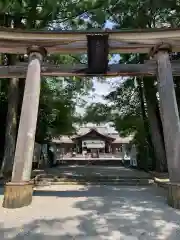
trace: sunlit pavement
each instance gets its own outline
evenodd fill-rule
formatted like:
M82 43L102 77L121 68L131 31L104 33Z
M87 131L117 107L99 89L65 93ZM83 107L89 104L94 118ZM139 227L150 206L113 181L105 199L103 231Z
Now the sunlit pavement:
M35 192L31 206L26 207L19 209L11 210L0 207L0 240L8 239L21 240L64 240L68 239L87 240L98 240L102 239L117 240L147 240L151 239L156 240L180 240L180 211L171 208L167 206L164 195L163 190L152 187L126 187L104 186L92 186L84 187L76 186L56 186L44 187ZM1 194L0 203L2 206L2 196Z

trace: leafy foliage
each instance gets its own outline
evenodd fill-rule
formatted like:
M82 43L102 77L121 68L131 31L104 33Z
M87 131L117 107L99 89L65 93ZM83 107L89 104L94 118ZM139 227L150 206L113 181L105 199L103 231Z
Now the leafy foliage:
M88 123L89 122L95 123L98 124L105 123L111 120L111 113L110 109L107 105L100 103L94 103L88 106L87 106L85 114L83 118L84 122Z
M123 0L95 0L91 1L87 0L76 1L34 0L0 0L0 26L10 26L14 24L15 27L29 29L52 29L59 32L63 29L74 29L103 28L106 20L110 20L115 24L114 27L118 29L146 28L159 27L176 27L180 25L180 6L179 1L132 0L127 1ZM61 134L68 134L74 130L73 126L73 122L82 122L81 116L76 116L75 110L78 104L82 104L81 96L86 94L92 87L92 82L90 79L68 78L43 78L42 84L37 133L36 137L38 141L43 141L49 139L52 135ZM104 104L100 103L88 106L83 121L88 122L95 122L98 124L106 122L112 122L117 130L123 135L127 135L131 133L135 133L136 139L142 148L146 145L146 133L144 127L144 120L142 117L142 100L139 96L139 90L134 84L134 79L129 79L120 83L116 90L111 92L105 99L108 103ZM57 55L48 56L47 61L58 64L62 63L71 64L81 62L86 62L86 55ZM1 110L4 114L7 109L7 91L8 81L6 81L1 89L0 101L1 105ZM136 62L140 61L134 54L129 55L121 55L121 63ZM176 91L178 94L179 90L178 81L177 79ZM5 134L3 127L1 130L1 136Z
M108 19L114 22L114 28L121 29L126 29L162 27L178 27L180 22L179 21L180 6L178 1L168 1L140 0L137 1L133 0L129 1L119 0L121 1L111 0L107 2L109 6L106 14L102 11L101 15L105 14L104 19ZM104 105L104 111L105 113L107 104L110 105L111 110L111 121L114 125L121 135L127 135L131 133L135 133L135 140L141 154L144 148L148 150L144 154L145 157L151 151L148 135L148 127L147 116L146 102L143 93L141 95L139 89L135 87L132 79L128 79L125 83L119 85L115 91L113 90L105 99L109 102ZM127 54L125 55L121 55L120 62L123 63L137 63L145 57L141 55ZM103 106L100 106L101 111L97 109L99 104L93 107L95 114L90 114L88 107L85 117L89 114L89 118L96 114L100 120L101 118L99 115L102 112ZM106 113L101 114L104 123L105 119L109 122L109 114L106 119ZM176 81L176 93L179 93L178 89L177 78ZM98 18L94 17L98 23Z
M78 1L80 2L69 1L29 0L20 0L12 1L2 0L0 3L0 26L10 27L12 26L23 29L53 29L58 32L62 29L66 29L81 28L81 25L87 27L81 15L91 8L92 12L97 8L100 8L100 5L96 5L96 2L86 1ZM50 139L53 135L62 134L68 134L74 131L73 121L81 120L75 114L76 105L80 103L81 96L87 94L88 90L92 87L92 81L82 81L82 79L76 78L44 78L42 81L41 94L38 119L38 124L36 136L36 140L40 142ZM57 64L63 63L68 64L77 63L85 59L84 56L76 55L57 55L48 56L47 61ZM1 105L1 126L4 126L6 121L7 103L7 99L8 79L4 81L5 88L1 85L0 107ZM4 145L5 127L1 127L1 153L4 149ZM19 89L20 100L20 107L22 102L23 90L22 85ZM21 56L22 61L25 61L24 56ZM85 6L87 10L83 10ZM4 54L2 58L6 57Z

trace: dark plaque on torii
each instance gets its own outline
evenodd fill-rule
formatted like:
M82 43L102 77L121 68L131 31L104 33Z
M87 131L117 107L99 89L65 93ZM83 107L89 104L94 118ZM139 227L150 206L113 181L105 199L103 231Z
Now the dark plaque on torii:
M108 70L108 62L109 46L108 42L109 34L105 32L103 33L91 33L87 34L87 47L88 63L88 67L84 69L75 71L75 73L80 73L91 74L95 76L99 74L106 74Z
M88 52L87 50L88 56L88 68L87 73L94 74L106 74L106 73L108 69L108 56L109 50L108 37L109 37L108 33L104 33L100 34L88 34L87 37L87 46Z

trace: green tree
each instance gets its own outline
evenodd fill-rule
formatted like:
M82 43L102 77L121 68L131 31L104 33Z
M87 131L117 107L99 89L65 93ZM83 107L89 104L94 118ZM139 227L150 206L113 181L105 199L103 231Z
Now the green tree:
M86 123L90 122L93 123L98 124L105 123L111 121L111 114L110 107L108 105L101 103L93 103L89 105L88 105L86 109L85 113L83 117L83 121Z
M112 0L108 2L109 6L107 12L101 12L106 15L103 17L112 21L115 23L115 28L120 29L152 28L157 27L179 27L179 3L176 1L155 1L149 0L127 1L116 1ZM153 86L156 84L156 80L152 81L151 85L146 84L146 79L142 79L138 81L141 82L142 87L141 100L141 108L145 110L142 111L144 124L146 130L145 135L149 142L148 146L151 146L151 142L153 142L153 146L156 159L156 163L155 168L159 171L163 171L167 169L166 162L166 158L161 120L159 116L158 100L156 96L156 90ZM121 63L125 63L134 61L136 63L141 62L147 57L142 55L134 56L133 54L129 55L121 55ZM178 92L178 84L176 84L176 95ZM94 15L94 19L98 24L98 19ZM160 139L157 141L152 141L152 139ZM156 132L159 135L156 138ZM148 118L148 123L147 120L145 118ZM147 133L150 132L150 135Z
M31 1L27 0L23 1L12 1L10 2L5 0L0 2L0 25L8 27L13 26L18 28L27 29L46 29L53 28L57 29L62 28L71 28L76 25L79 24L78 17L85 11L72 1L69 2L65 1L47 1L35 0ZM58 133L63 130L63 133L71 131L72 125L70 118L73 113L69 103L71 98L75 98L75 94L69 94L73 91L76 91L80 94L84 94L86 87L82 86L81 81L73 81L77 79L67 79L65 80L68 86L66 86L67 96L63 95L66 99L61 98L61 101L55 100L51 101L51 98L54 98L53 93L49 84L42 84L42 90L39 114L39 124L37 130L37 138L40 142L48 138L46 136L50 136L49 129L53 130L54 133L56 128ZM5 151L4 159L2 167L2 172L11 171L14 154L18 122L21 106L24 87L21 78L20 89L18 89L19 83L19 79L14 79L11 81L7 81L9 84L8 112L6 122L6 124ZM61 56L58 55L50 57L48 61L71 63L79 60L79 58L72 56ZM15 64L20 57L24 61L24 56L17 56L13 63L9 60L7 64ZM42 99L49 97L49 102L47 101L45 106ZM13 57L4 55L4 59ZM50 87L48 95L46 91L49 86ZM19 114L17 111L17 105L19 105ZM55 108L54 110L50 109L50 105ZM0 135L4 137L4 132ZM88 6L93 8L92 4ZM47 95L43 97L43 93ZM17 96L21 96L19 100ZM58 93L62 95L62 92ZM12 97L13 93L15 97ZM69 120L67 122L67 116ZM67 105L67 101L69 101Z

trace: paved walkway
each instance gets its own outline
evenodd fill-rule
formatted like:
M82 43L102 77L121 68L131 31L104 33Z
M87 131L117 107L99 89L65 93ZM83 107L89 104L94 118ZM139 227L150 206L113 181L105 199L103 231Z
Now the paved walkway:
M0 202L0 240L8 239L19 240L85 240L147 240L180 240L180 211L168 207L165 201L162 190L154 187L125 187L103 186L90 186L86 187L80 186L52 186L50 187L44 187L36 192L31 205L20 209L10 210L2 208L2 194Z
M85 175L89 175L93 174L103 176L117 176L134 178L138 177L139 178L149 178L151 177L150 174L149 174L145 172L133 169L122 167L124 166L91 166L93 165L85 166L78 166L72 165L74 166L61 166L47 169L47 171L48 173L57 175L59 174L68 175L66 174L73 175L80 175L84 174Z

